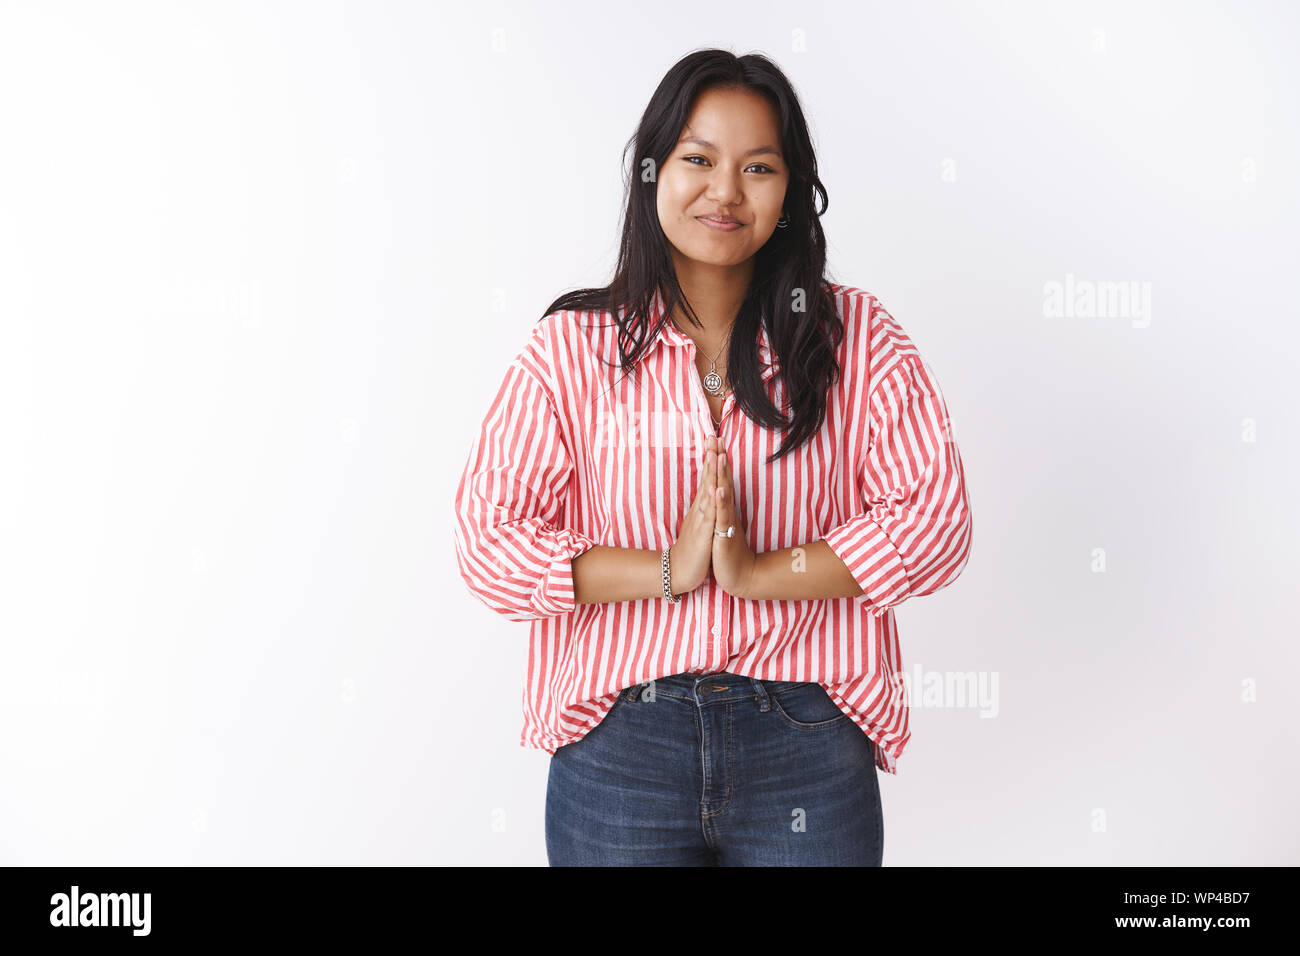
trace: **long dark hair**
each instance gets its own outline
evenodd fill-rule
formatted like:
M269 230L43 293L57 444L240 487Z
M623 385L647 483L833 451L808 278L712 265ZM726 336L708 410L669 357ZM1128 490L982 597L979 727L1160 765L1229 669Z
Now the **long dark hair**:
M819 220L828 207L828 197L818 175L809 132L794 89L779 67L759 53L738 57L726 50L706 49L687 54L669 70L653 94L634 135L625 148L637 161L625 173L626 204L616 272L609 286L568 291L549 306L544 315L566 310L608 310L619 324L620 365L624 374L631 373L678 305L694 324L700 325L677 280L667 240L656 213L657 176L642 178L642 168L660 169L674 149L698 97L709 88L741 89L763 94L778 112L782 153L790 171L783 211L789 227L777 229L756 255L753 279L733 325L726 366L738 409L757 424L786 431L780 449L767 460L776 461L809 440L824 424L828 391L841 374L836 355L844 330L827 285L825 236ZM760 323L765 323L791 412L788 418L770 401L761 378L757 344ZM664 312L654 329L647 328L656 292L661 290Z

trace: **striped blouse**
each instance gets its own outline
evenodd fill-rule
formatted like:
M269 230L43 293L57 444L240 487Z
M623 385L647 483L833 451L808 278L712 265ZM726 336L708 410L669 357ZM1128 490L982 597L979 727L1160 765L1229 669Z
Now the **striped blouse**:
M552 753L598 726L622 689L671 674L727 672L766 680L818 682L875 744L876 766L892 774L909 740L908 707L894 608L909 598L933 593L955 581L969 558L972 524L962 465L938 382L906 333L875 297L857 288L827 283L846 330L838 355L843 375L829 393L825 423L807 444L769 465L782 436L751 421L726 396L720 428L715 430L690 339L666 321L636 376L620 374L617 326L610 312L561 310L541 319L505 374L469 453L455 496L455 546L459 571L474 596L510 620L531 622L520 745ZM593 545L660 550L670 547L702 476L705 436L718 433L732 466L737 511L755 553L825 541L863 589L856 597L813 600L747 600L730 596L711 577L672 605L661 597L614 603L576 604L571 561ZM761 329L758 351L764 386L778 409L786 408L783 381L765 329ZM650 328L659 320L664 300L656 295Z

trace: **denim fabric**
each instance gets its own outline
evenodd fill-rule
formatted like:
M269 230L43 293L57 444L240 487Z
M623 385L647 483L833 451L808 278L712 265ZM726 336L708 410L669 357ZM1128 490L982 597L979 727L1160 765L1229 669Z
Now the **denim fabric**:
M872 742L817 683L763 680L721 672L710 674L679 674L624 689L602 722L577 741L559 748L550 759L544 825L548 858L551 866L880 866L883 852L883 816Z

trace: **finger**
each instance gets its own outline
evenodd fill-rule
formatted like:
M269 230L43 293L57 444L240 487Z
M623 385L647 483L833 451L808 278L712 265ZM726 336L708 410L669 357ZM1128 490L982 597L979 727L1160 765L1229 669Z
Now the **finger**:
M726 490L720 486L716 493L716 503L713 510L715 518L714 525L714 531L723 533L719 536L715 536L715 545L719 544L725 547L729 545L729 539L725 535L728 527L734 525L729 508Z
M716 512L715 485L712 479L712 465L709 469L710 475L707 484L708 491L706 498L705 514L708 521L711 530L716 521L715 512Z
M717 497L718 504L715 510L717 526L717 530L726 531L727 527L735 524L733 512L732 490L725 452L720 457Z
M700 472L700 480L697 486L695 501L702 503L706 484L704 479L707 474L709 465L709 455L706 441L703 451L703 457L702 466Z
M737 524L734 506L734 492L729 457L724 456L722 470L723 479L722 481L725 492L726 517L728 524Z
M713 460L706 439L704 454L704 460L699 482L694 500L694 504L698 505L700 511L703 512L708 503L708 498L712 494L713 480L712 476L714 468Z

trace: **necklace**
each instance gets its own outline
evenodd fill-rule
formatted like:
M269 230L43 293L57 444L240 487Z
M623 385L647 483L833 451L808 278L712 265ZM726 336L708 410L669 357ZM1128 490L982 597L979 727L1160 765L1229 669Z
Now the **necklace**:
M718 354L714 359L710 359L710 371L704 376L703 381L704 388L711 394L716 396L722 394L723 390L723 380L716 370L716 358L721 356L722 350L720 350ZM724 343L723 350L726 346L726 343Z
M716 371L714 360L710 360L711 368L710 372L704 376L703 381L704 388L711 394L716 396L721 395L724 391L722 378ZM710 417L716 429L721 427L721 420L712 417L710 410ZM718 357L722 354L720 349Z
M710 359L710 371L702 377L703 387L711 394L716 396L724 393L723 380L716 370L716 361L729 344L730 336L730 328L727 336L717 355Z

